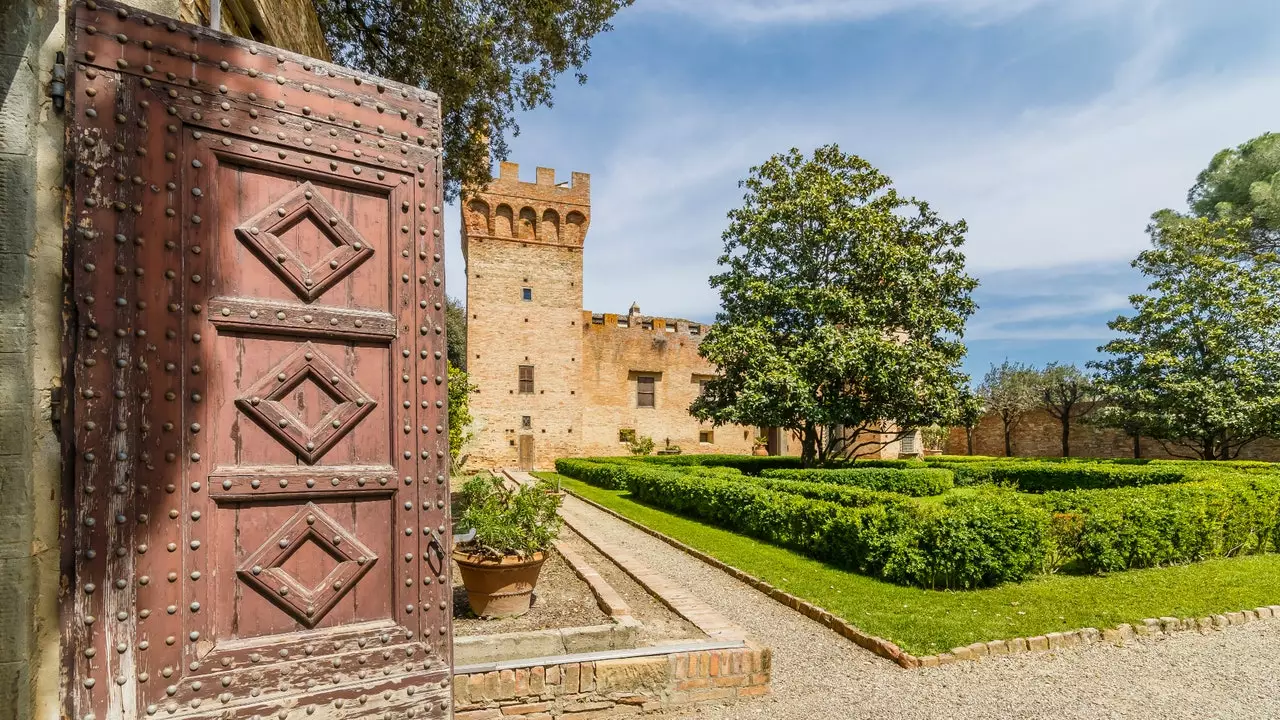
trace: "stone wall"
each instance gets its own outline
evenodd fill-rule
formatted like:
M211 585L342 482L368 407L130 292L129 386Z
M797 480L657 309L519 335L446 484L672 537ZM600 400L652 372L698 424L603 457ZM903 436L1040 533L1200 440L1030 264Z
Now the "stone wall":
M525 667L455 675L453 684L456 720L486 720L504 718L539 720L561 717L583 720L659 710L681 705L728 701L767 694L771 669L770 650L750 645L737 649L683 652L643 657Z
M759 429L737 426L712 427L693 418L687 409L700 393L700 382L714 377L715 368L698 354L698 345L708 326L683 320L643 316L636 312L625 315L582 313L583 429L579 454L590 455L628 454L628 445L620 440L620 431L627 430L640 437L652 437L660 449L669 441L686 453L750 453ZM654 407L640 407L637 394L639 377L654 377Z
M484 190L468 190L462 204L463 248L467 266L467 370L478 390L471 399L473 441L465 451L473 468L522 466L520 446L532 444L531 467L549 468L557 457L590 454L627 454L628 444L618 441L621 429L653 438L660 448L668 441L686 452L750 452L757 430L738 426L715 428L699 423L687 413L700 388L697 380L711 378L714 369L696 353L704 326L687 321L641 316L637 307L628 315L599 314L583 310L583 245L591 217L589 175L573 172L570 183L557 184L554 169L537 168L534 182L521 182L517 163L502 163L499 174ZM637 377L655 377L655 407L637 407ZM533 366L533 393L521 393L518 368Z
M463 204L464 255L467 267L468 374L478 389L471 399L474 440L466 450L473 467L520 466L520 443L532 443L534 467L549 467L556 457L576 454L582 429L581 360L582 255L580 246L589 212L589 179L577 172L570 187L556 187L554 171L539 168L536 183L519 182L519 165L504 162L501 173L483 193L470 193ZM533 393L521 393L519 374L520 365L533 367ZM572 216L585 219L573 233L561 232L560 219Z
M1054 457L1062 455L1061 422L1044 411L1038 410L1027 413L1018 423L1011 435L1013 455L1025 457ZM1070 436L1070 455L1075 457L1134 458L1134 444L1132 438L1118 430L1093 426L1077 419L1072 421ZM989 414L983 417L974 431L974 455L1005 456L1002 424L997 414ZM1239 459L1280 461L1280 440L1262 439L1247 446L1240 452ZM957 455L968 454L965 428L951 428L944 452ZM1141 438L1140 458L1167 458L1178 457L1152 438ZM1175 447L1170 448L1185 458L1188 453Z
M65 0L8 0L0 4L0 380L0 720L62 717L59 693L61 654L58 608L60 580L61 449L56 425L62 374L63 180L64 119L49 99L50 83L58 51L65 51ZM271 18L256 38L293 50L329 57L312 8L305 0L227 0L231 16ZM129 0L134 7L187 21L198 18L189 0Z

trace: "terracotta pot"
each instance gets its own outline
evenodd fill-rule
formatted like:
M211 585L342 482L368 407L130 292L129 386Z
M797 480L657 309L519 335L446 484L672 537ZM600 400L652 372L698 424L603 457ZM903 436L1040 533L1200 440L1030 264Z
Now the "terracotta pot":
M460 550L453 550L452 557L458 565L471 609L478 617L487 618L515 617L525 614L530 609L532 594L545 559L545 553L539 552L528 558L509 556L498 559L477 555L472 555Z
M752 455L755 456L768 456L769 454L767 446L756 446L753 448Z

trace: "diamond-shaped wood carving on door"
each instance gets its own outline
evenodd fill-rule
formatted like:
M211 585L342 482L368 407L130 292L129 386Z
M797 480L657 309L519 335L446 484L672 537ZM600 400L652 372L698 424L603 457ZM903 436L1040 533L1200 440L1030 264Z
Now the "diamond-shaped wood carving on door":
M376 562L377 558L371 550L313 503L307 503L238 566L236 571L241 580L277 605L307 627L314 627L324 617ZM313 543L335 560L336 564L318 584L309 588L282 567L296 551L307 543Z
M305 182L236 228L236 235L247 245L301 298L309 302L316 300L328 289L351 272L373 254L372 247L359 233L320 193L310 182ZM304 221L310 223L335 246L310 265L280 238Z
M236 402L237 407L308 464L314 464L331 448L357 425L375 406L377 402L312 343L307 342L248 389ZM289 410L282 401L305 383L310 383L334 401L333 407L314 425L309 424Z

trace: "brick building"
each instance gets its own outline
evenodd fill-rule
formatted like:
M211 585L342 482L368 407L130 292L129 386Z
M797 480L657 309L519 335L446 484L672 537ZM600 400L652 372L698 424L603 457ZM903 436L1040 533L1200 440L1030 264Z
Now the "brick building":
M554 169L537 168L535 182L521 182L517 163L502 163L499 175L482 191L469 191L463 205L463 249L467 270L468 372L479 389L471 401L475 437L468 453L474 466L549 467L557 456L626 454L628 438L649 436L662 448L668 443L688 452L749 453L759 429L737 426L712 427L689 416L688 407L715 369L696 352L706 326L693 321L643 315L634 304L627 314L597 313L583 309L583 249L591 217L589 174L573 173L570 182L556 184ZM774 432L773 451L786 452L786 441Z
M557 457L627 454L629 438L651 436L659 449L672 444L686 453L748 453L757 437L766 437L770 454L798 454L801 442L780 429L737 426L712 427L691 417L687 410L716 369L698 354L698 346L709 326L691 320L643 315L635 304L624 315L583 310L583 251L591 216L589 174L572 173L570 182L556 183L553 169L537 168L534 182L521 182L517 163L502 163L499 174L483 191L469 190L462 205L463 248L467 275L467 370L479 390L471 399L474 439L468 451L473 466L549 467ZM877 458L919 453L918 432L900 439L886 432Z

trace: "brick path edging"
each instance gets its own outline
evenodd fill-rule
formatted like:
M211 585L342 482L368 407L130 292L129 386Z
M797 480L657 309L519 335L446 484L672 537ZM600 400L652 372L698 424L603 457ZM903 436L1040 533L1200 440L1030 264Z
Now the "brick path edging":
M1263 619L1280 618L1280 604L1198 618L1180 618L1173 617L1147 618L1136 624L1122 624L1110 629L1085 628L1030 637L978 642L943 653L918 657L908 653L891 641L868 634L822 608L795 596L720 560L571 491L565 490L579 500L724 572L749 585L774 600L822 624L858 645L907 669L941 666L961 661L1026 652L1055 650L1101 642L1120 644L1148 636L1167 635L1182 631L1207 632Z
M554 717L575 720L631 714L700 703L723 702L768 694L771 669L770 650L748 643L743 647L715 650L696 650L640 657L543 665L457 675L453 680L455 720L550 720Z

